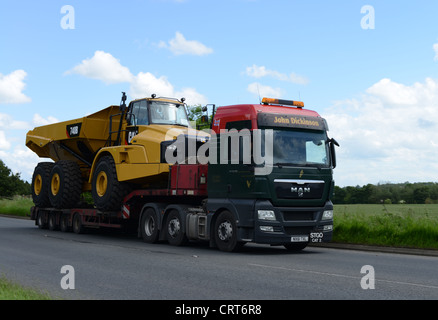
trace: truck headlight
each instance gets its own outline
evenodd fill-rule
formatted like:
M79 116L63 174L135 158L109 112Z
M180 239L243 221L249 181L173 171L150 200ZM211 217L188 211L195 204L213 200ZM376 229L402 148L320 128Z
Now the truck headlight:
M258 210L258 219L260 220L264 220L275 221L276 219L274 211L270 210Z
M325 210L323 213L321 221L322 220L332 220L333 218L333 210Z

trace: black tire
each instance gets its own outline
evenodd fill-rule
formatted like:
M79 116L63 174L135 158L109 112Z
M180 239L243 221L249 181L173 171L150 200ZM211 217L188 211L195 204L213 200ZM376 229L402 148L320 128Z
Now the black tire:
M159 235L158 223L157 216L154 209L153 208L149 208L147 209L146 209L142 216L140 226L141 235L145 243L155 243L158 241Z
M72 229L74 233L79 234L85 233L85 228L82 223L82 219L79 213L76 213L73 217L72 225Z
M37 224L40 229L47 229L47 222L45 220L45 214L41 212L39 212L37 218Z
M234 216L231 212L227 211L222 211L219 215L215 223L214 230L214 238L217 246L221 251L230 252L234 252L239 250L246 242L237 242L237 227L236 220Z
M185 233L179 212L177 210L173 210L169 212L166 221L166 227L165 225L166 233L166 237L169 243L170 244L176 246L182 246L188 243L188 239Z
M60 220L60 228L61 232L66 232L70 231L70 228L68 222L69 222L68 219L69 219L67 215L61 215Z
M52 206L58 209L64 209L71 208L77 205L80 199L80 196L82 192L82 179L79 165L73 161L62 160L57 162L53 167L50 174L50 184L48 190L50 202Z
M46 207L50 206L50 201L48 191L49 186L50 182L50 173L55 163L47 162L42 162L37 165L34 171L32 178L31 190L32 192L32 198L35 206L42 207Z
M96 208L101 211L120 211L123 198L131 191L128 183L118 181L116 169L114 161L111 156L104 156L98 163L94 171L92 181L92 195Z
M48 228L49 230L54 231L59 229L59 225L56 224L56 214L54 213L50 213L48 219Z
M293 252L298 252L302 250L307 247L308 243L309 242L303 242L301 243L290 243L284 244L284 246L288 251Z

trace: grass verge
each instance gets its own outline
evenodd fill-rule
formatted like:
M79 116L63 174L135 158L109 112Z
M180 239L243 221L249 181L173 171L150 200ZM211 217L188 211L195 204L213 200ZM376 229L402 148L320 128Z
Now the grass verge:
M13 199L0 199L0 214L4 214L11 215L26 217L26 216L30 216L30 209L33 205L32 197L22 196L14 196Z
M438 249L438 205L340 205L335 207L334 228L333 242L389 246L396 247L407 247L429 249Z
M35 290L23 287L4 278L5 277L0 277L0 300L53 300L49 295L41 293Z

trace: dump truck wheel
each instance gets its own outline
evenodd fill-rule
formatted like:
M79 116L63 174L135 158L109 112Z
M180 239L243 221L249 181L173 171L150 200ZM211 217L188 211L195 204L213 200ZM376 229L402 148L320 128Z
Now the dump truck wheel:
M47 162L42 162L37 165L34 171L32 178L32 183L31 188L33 201L36 206L41 207L45 207L50 206L50 201L48 193L48 190L50 178L50 173L55 163Z
M60 209L72 208L79 202L82 189L82 179L79 165L73 161L66 161L62 160L57 162L53 167L50 174L50 184L48 190L50 202L53 207Z
M128 184L123 182L118 181L114 160L111 156L105 156L101 159L100 159L93 174L92 183L92 195L96 208L101 211L120 211L123 198L129 193L130 189Z

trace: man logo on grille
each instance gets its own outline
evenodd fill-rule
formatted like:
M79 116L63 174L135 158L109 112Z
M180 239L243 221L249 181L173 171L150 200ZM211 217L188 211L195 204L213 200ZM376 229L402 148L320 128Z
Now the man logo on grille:
M297 193L299 198L304 196L304 193L310 193L310 187L298 187L300 188L296 187L291 187L291 192L293 193Z

